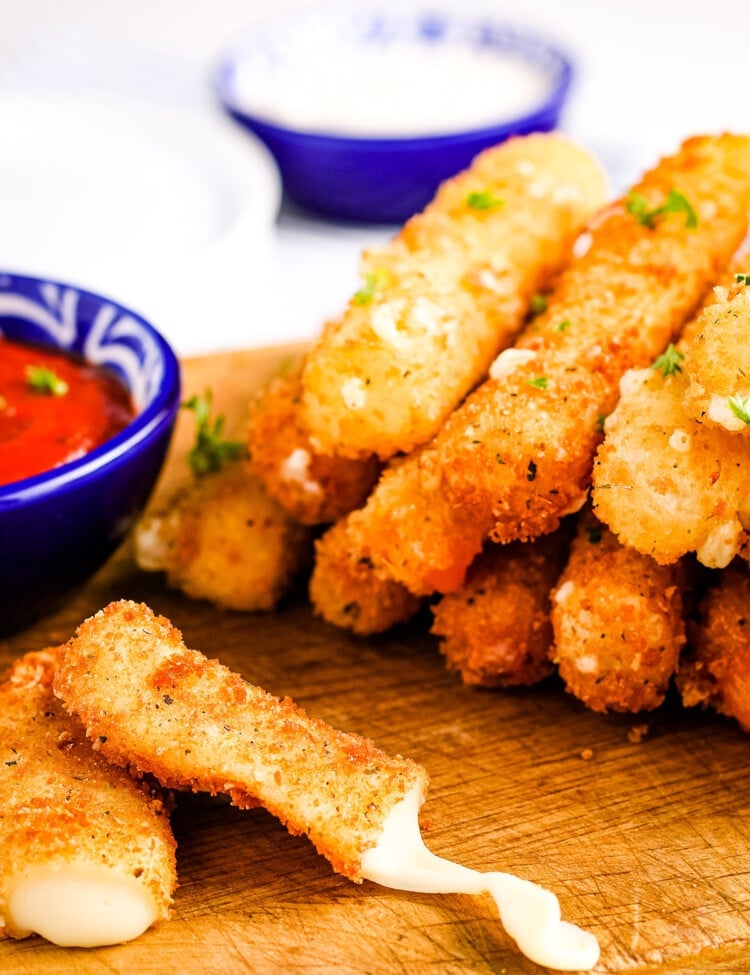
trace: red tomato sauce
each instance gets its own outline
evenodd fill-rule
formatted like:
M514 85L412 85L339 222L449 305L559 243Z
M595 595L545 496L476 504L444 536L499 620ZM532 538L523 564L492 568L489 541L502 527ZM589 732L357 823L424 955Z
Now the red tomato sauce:
M103 443L125 427L136 414L129 392L116 377L103 368L90 365L77 356L45 347L26 345L0 337L0 484L6 484L47 471L84 455Z

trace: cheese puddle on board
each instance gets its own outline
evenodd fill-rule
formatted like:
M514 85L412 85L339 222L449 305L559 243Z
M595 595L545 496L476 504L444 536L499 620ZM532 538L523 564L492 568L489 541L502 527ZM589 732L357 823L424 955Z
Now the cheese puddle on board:
M385 821L383 831L376 846L366 851L362 859L362 876L389 888L424 893L461 893L478 895L487 892L494 898L504 928L517 944L522 953L537 964L563 971L589 970L596 964L600 953L598 941L593 935L562 919L557 896L537 885L507 873L475 871L431 853L425 845L418 825L418 813L422 797L417 787L392 809Z
M135 878L119 874L108 867L83 863L41 865L24 876L10 894L8 912L14 927L21 931L37 933L54 944L67 947L91 947L116 944L138 938L157 918L156 906L146 888Z

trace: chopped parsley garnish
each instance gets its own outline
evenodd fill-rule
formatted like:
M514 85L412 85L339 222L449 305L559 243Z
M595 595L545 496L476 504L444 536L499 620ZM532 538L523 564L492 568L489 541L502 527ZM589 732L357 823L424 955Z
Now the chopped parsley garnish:
M67 382L58 376L49 368L42 366L28 366L26 370L27 383L33 390L58 397L64 396L69 392L69 387Z
M750 397L743 397L738 394L728 397L727 405L734 415L747 425L750 425Z
M553 331L561 333L565 331L570 327L571 323L568 319L562 321L555 325Z
M634 192L629 195L626 202L626 210L632 214L641 225L654 229L657 218L672 213L683 213L685 217L685 228L694 229L698 224L697 214L691 204L683 194L675 189L671 189L664 203L660 206L649 208L648 200L640 193Z
M667 348L654 362L651 367L652 369L659 370L664 377L670 376L682 371L682 366L679 364L684 360L684 356L671 342Z
M389 279L388 271L384 268L380 268L373 271L366 272L364 286L354 294L353 299L354 304L359 305L369 304L377 292L383 288L387 283Z
M469 192L465 201L467 206L474 210L485 211L498 208L504 206L504 200L498 197L490 190Z
M542 389L547 389L548 384L548 380L546 376L540 376L532 379L527 380L527 384L535 388Z
M196 422L196 440L188 455L188 463L195 474L199 476L219 471L224 462L238 459L246 454L246 447L243 442L223 439L224 415L219 415L215 420L211 420L212 392L208 388L202 398L195 395L181 405L184 409L194 410Z
M602 537L602 527L594 525L587 528L587 534L589 543L594 544L600 544Z
M604 432L605 428L605 423L607 418L607 414L599 414L597 418L595 430L598 432Z
M750 273L737 273L733 276L736 283L746 285L750 285Z
M546 311L548 304L548 298L543 294L539 293L532 296L530 303L530 310L533 315L538 315Z

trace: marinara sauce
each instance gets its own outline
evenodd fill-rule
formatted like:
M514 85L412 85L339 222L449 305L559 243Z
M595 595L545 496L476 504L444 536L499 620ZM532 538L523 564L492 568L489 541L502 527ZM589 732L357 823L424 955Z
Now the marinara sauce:
M129 392L121 382L104 368L91 365L74 355L45 347L26 345L0 337L0 484L6 484L47 471L84 455L123 429L136 414Z

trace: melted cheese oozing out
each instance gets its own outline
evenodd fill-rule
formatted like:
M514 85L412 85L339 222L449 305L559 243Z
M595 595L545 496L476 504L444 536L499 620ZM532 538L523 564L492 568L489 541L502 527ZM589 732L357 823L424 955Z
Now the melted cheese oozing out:
M418 812L422 797L418 786L392 809L385 821L383 831L376 846L366 851L362 859L362 876L386 887L423 893L463 893L476 895L488 892L495 900L503 926L525 955L538 964L562 971L578 971L592 969L599 957L599 946L595 936L561 919L559 903L554 894L535 884L509 874L498 872L484 873L472 870L431 853L424 844L418 825Z
M133 877L119 875L108 867L72 863L40 866L28 873L11 892L9 899L9 921L21 932L36 933L55 944L67 947L91 947L121 943L139 937L157 918L156 907L148 891Z

